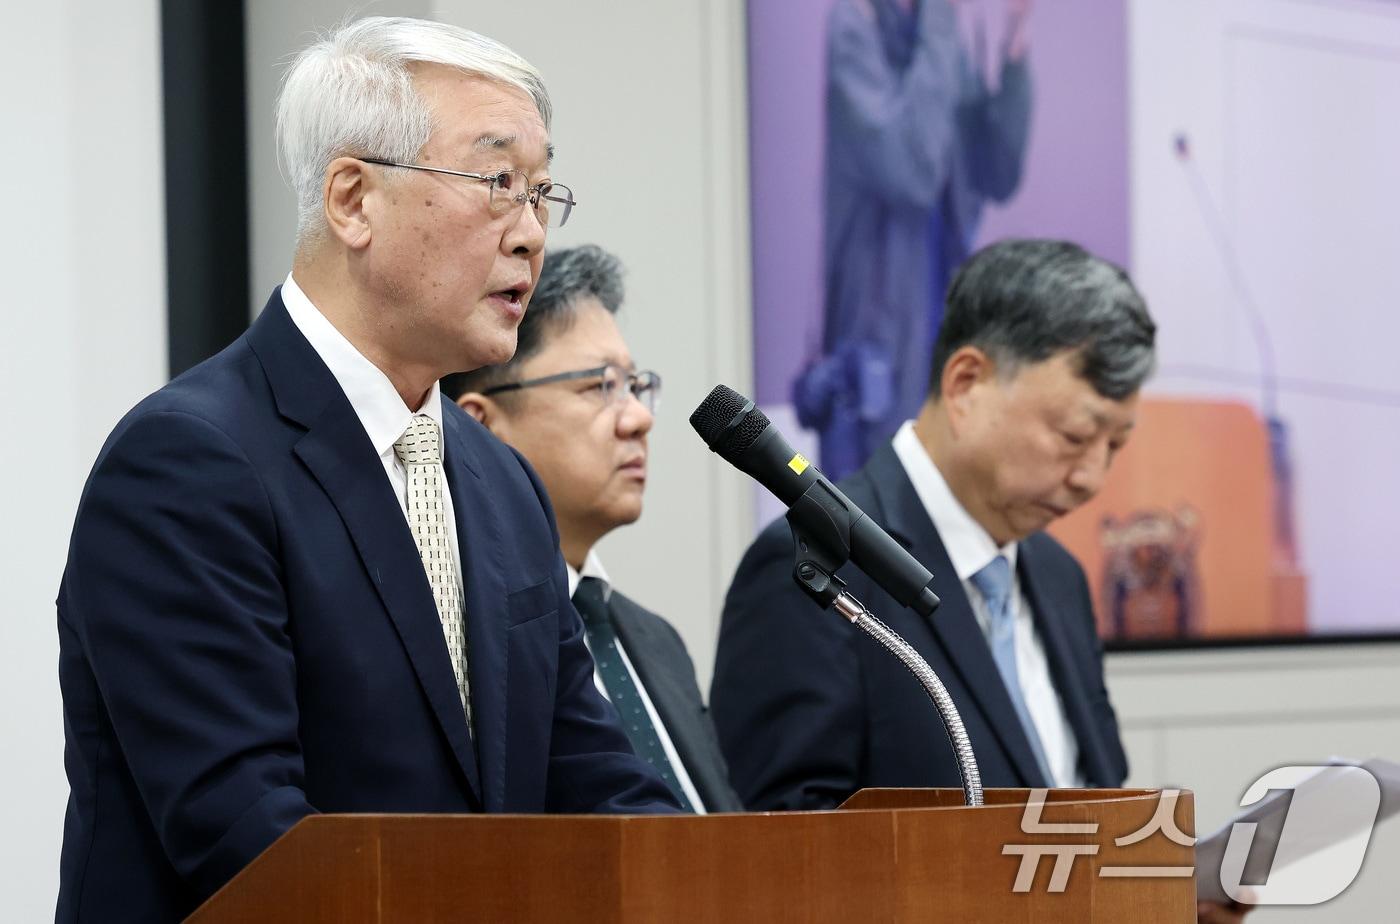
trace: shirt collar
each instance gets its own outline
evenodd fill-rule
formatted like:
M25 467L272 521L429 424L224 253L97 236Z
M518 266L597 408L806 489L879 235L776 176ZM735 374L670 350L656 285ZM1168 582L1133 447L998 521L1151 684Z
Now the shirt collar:
M914 421L905 421L893 439L893 448L945 546L960 581L967 581L998 555L1006 556L1014 572L1017 561L1017 544L1013 542L998 548L989 533L978 523L958 500L914 431Z
M282 300L294 323L326 365L342 389L379 455L384 456L407 429L415 413L429 415L442 431L443 421L439 383L434 383L422 407L416 412L410 412L388 377L345 338L310 300L289 273L282 286Z
M591 577L600 580L603 585L603 593L605 602L610 598L612 590L609 577L595 549L591 549L585 559L581 572L577 570L566 562L570 598L576 591L579 583L583 577Z

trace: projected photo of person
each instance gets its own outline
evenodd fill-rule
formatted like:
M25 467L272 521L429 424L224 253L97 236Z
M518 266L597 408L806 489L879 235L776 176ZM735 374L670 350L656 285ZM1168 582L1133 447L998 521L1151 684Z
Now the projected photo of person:
M794 382L793 400L802 425L820 432L822 468L835 479L852 472L917 409L928 387L929 358L942 314L943 295L952 271L970 253L985 202L1008 200L1019 188L1029 135L1032 95L1027 61L1029 0L1006 3L994 57L990 60L982 5L944 0L838 0L828 20L825 161L824 313L822 351Z

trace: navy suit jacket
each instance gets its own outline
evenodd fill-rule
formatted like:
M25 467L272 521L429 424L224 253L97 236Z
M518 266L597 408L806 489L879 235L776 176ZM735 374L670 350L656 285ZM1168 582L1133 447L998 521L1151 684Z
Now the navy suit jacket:
M829 808L863 787L959 787L955 755L933 706L915 679L884 649L834 612L823 612L794 584L794 550L787 522L781 518L766 528L744 556L725 602L710 704L735 787L751 810ZM887 443L855 474L840 485L847 495L934 574L934 589L943 602L930 619L898 605L852 565L838 572L854 595L919 651L943 681L959 710L973 746L984 785L991 787L1046 786L970 603L937 532L892 446ZM1089 786L1117 787L1127 775L1127 763L1103 679L1101 652L1084 572L1064 548L1045 534L1036 534L1019 544L1018 567L1055 684L1079 745L1081 769Z
M298 820L313 812L639 812L676 810L663 781L632 753L611 706L597 692L580 620L572 606L552 512L540 483L523 459L444 399L444 465L458 523L475 736L469 735L433 597L408 525L370 440L336 380L292 322L276 291L261 316L236 343L144 400L120 422L102 449L82 495L57 603L69 797L60 872L58 920L173 920L186 915Z

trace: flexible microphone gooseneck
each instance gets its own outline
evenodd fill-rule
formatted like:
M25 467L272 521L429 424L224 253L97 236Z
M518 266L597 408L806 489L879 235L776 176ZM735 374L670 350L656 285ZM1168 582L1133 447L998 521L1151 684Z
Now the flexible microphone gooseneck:
M932 575L801 455L795 452L755 403L724 385L718 385L691 415L690 423L711 450L761 483L790 508L786 518L792 528L796 550L793 579L823 609L833 608L896 656L917 679L937 709L957 759L966 805L983 805L983 791L973 749L955 704L937 675L917 651L852 596L834 572L851 560L898 602L929 618L940 602L930 586Z

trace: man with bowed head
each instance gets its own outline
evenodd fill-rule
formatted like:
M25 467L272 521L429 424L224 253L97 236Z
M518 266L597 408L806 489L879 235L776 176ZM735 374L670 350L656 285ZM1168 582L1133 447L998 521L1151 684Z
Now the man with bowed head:
M548 499L527 463L439 393L440 376L508 360L541 263L547 229L568 219L573 195L550 177L549 99L536 69L500 44L460 28L424 21L374 17L347 24L305 49L292 64L277 105L278 139L298 200L298 245L290 274L245 336L142 402L120 422L101 451L80 501L57 605L69 799L60 874L59 921L181 919L304 816L319 812L640 812L677 810L677 801L653 767L635 756L612 708L597 691Z
M1135 424L1139 390L1154 366L1155 325L1126 273L1068 242L1012 239L974 254L955 274L932 359L928 395L918 413L840 486L849 498L932 572L941 605L930 619L903 608L858 570L840 570L852 593L919 651L943 681L961 713L986 787L1120 787L1128 772L1126 756L1106 687L1089 589L1080 565L1043 528L1093 497ZM792 580L793 540L781 518L766 528L743 557L725 602L711 696L713 715L737 792L754 810L831 808L863 787L958 787L958 763L940 721L916 680L846 621L818 611ZM1235 920L1238 910L1203 904L1202 921Z
M616 257L593 245L548 252L529 310L521 325L518 351L510 363L447 377L442 384L446 394L527 458L539 474L554 506L575 605L585 622L587 638L597 665L596 684L618 708L637 753L656 767L685 807L701 812L741 812L742 806L729 784L715 731L698 689L691 658L679 634L665 619L634 602L611 583L595 545L607 534L640 519L648 468L648 439L661 393L661 377L653 371L637 371L615 317L623 302L622 266Z

